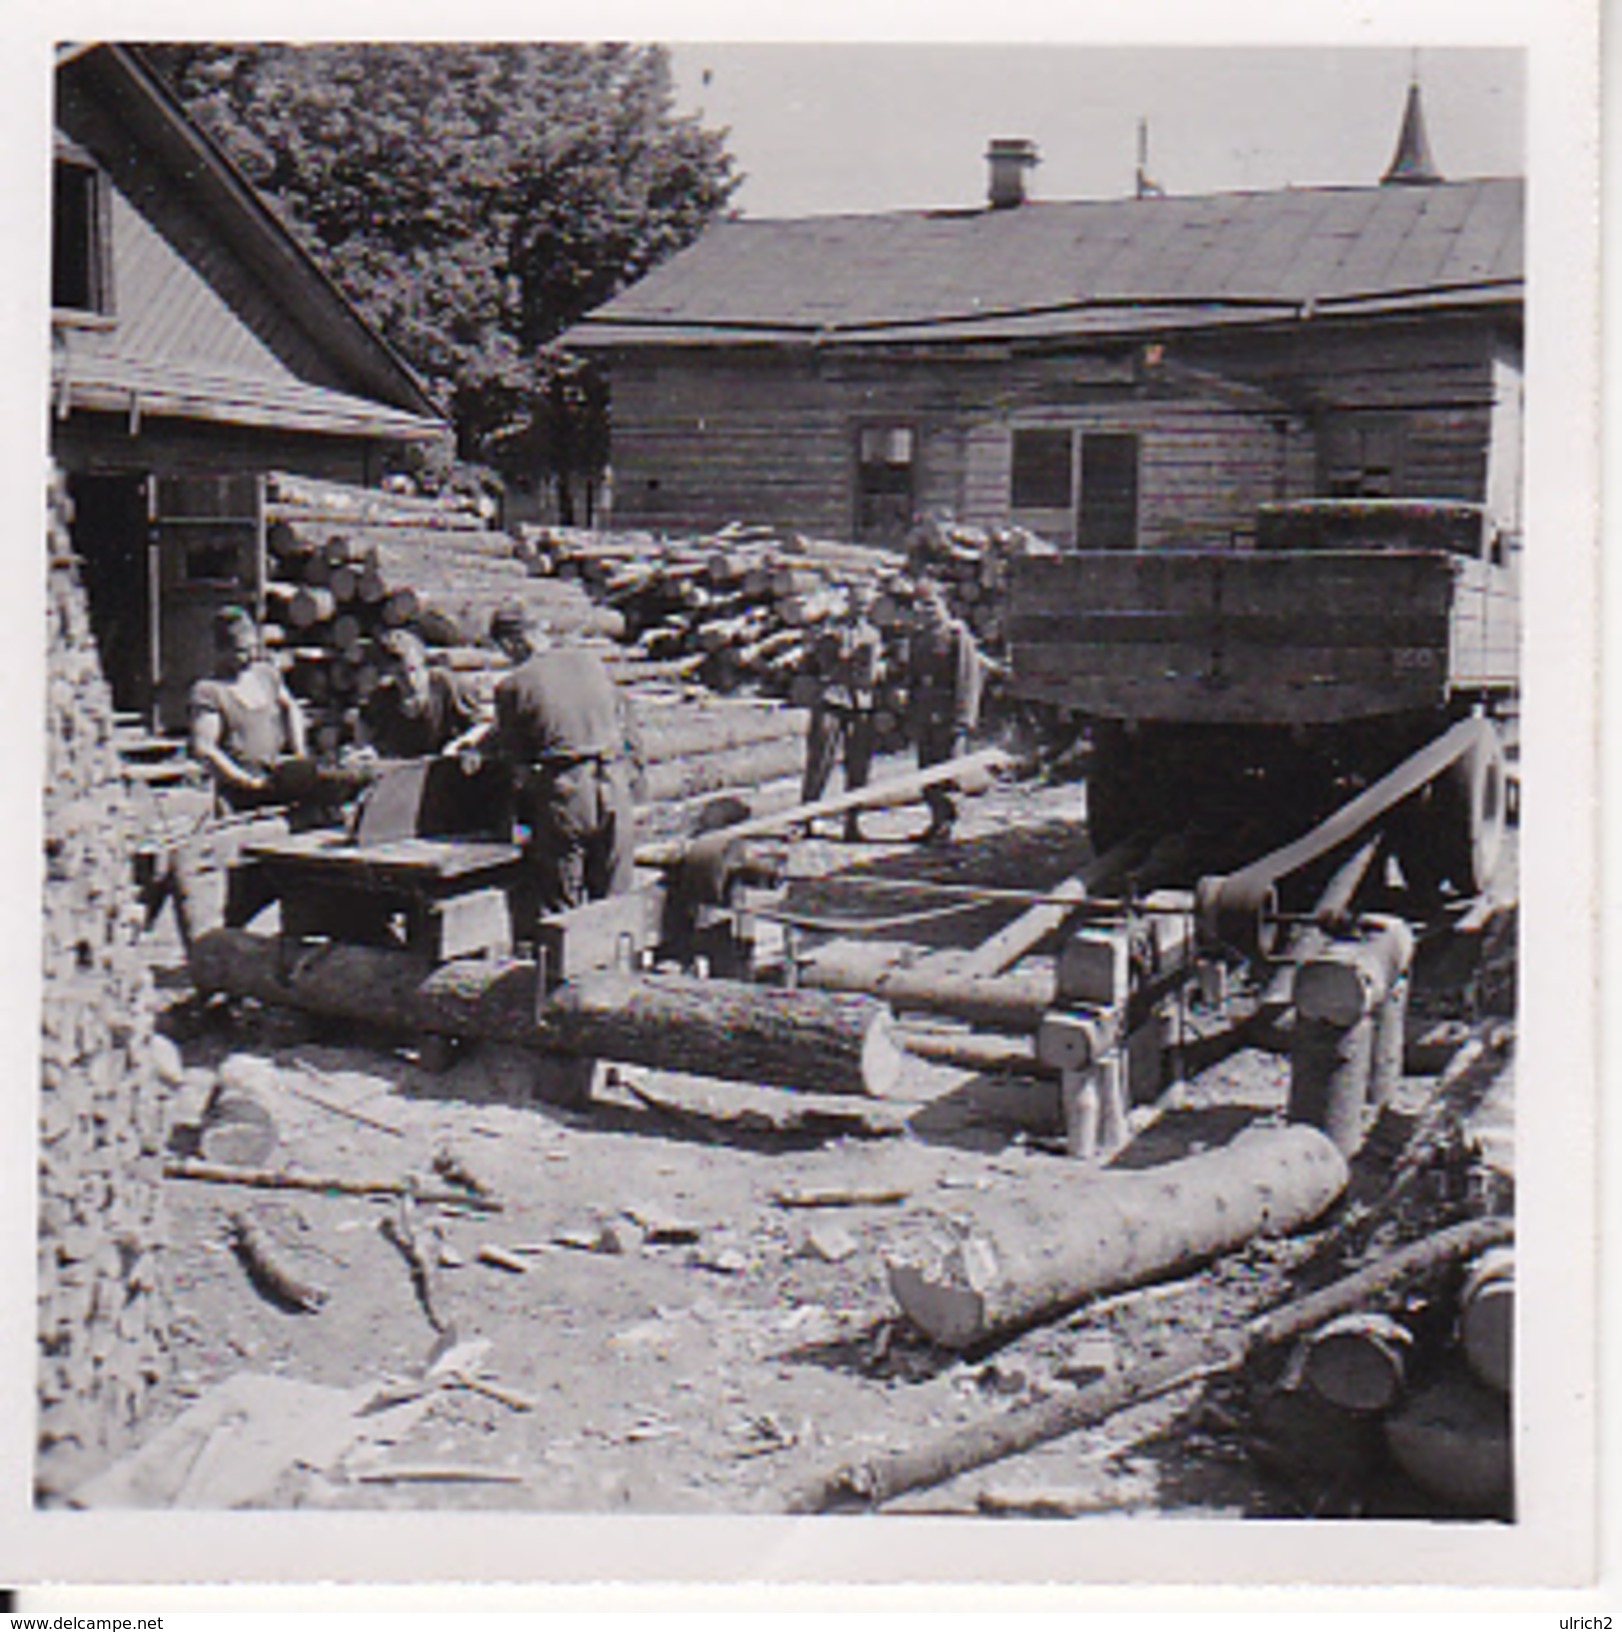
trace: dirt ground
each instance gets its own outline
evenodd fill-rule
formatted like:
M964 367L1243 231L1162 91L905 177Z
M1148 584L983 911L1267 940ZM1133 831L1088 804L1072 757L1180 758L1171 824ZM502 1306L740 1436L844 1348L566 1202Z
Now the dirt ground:
M177 1130L194 1123L224 1061L262 1087L280 1139L272 1165L349 1176L430 1175L436 1152L449 1148L503 1200L502 1211L416 1204L411 1222L435 1259L433 1302L450 1335L435 1331L388 1227L399 1201L329 1192L259 1191L173 1180L168 1187L178 1368L154 1429L236 1373L265 1373L348 1390L416 1379L452 1341L488 1340L476 1372L509 1398L458 1386L435 1391L400 1435L367 1438L337 1462L288 1470L255 1503L276 1507L512 1509L704 1513L779 1512L800 1483L851 1459L922 1441L1156 1356L1282 1296L1313 1240L1263 1241L1186 1279L1101 1301L976 1358L938 1352L901 1323L885 1281L884 1252L928 1227L948 1229L1032 1184L1085 1186L1090 1171L1062 1154L1054 1085L908 1061L893 1135L749 1129L651 1107L611 1080L584 1111L563 1111L535 1099L536 1057L491 1045L468 1049L436 1071L409 1044L247 1004L194 1006L167 914L151 944L187 1076L173 1109ZM1127 1510L1278 1517L1323 1510L1327 1488L1260 1458L1234 1398L1189 1389L891 1505L894 1511L1029 1513ZM855 901L818 878L857 867L1029 888L1058 882L1086 857L1077 785L1013 784L967 802L959 844L926 852L906 842L923 823L917 807L868 817L869 844L801 843L792 863L801 902ZM1289 1091L1285 1061L1246 1049L1134 1114L1142 1132L1125 1160L1138 1166L1222 1142L1248 1121L1278 1117ZM287 1307L254 1285L231 1241L230 1211L247 1206L326 1299L313 1313ZM701 1110L795 1097L643 1073L644 1085ZM811 1208L783 1205L781 1195L822 1185L897 1192L895 1200ZM946 920L935 933L972 943L1013 908ZM1440 1016L1464 1001L1447 971L1424 999ZM461 1480L390 1481L390 1468L459 1468ZM1380 1511L1424 1510L1399 1491Z

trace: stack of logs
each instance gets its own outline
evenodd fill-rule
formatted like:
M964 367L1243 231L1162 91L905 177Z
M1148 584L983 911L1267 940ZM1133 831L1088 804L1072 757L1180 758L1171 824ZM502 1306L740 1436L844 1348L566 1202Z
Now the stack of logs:
M904 554L884 548L809 539L767 528L734 525L706 537L667 540L639 534L596 534L556 528L528 530L521 541L536 571L580 580L604 606L620 613L637 658L629 670L690 677L723 694L745 686L805 707L815 699L818 632L846 609L850 590L859 586L872 592L871 618L885 636L887 680L880 697L876 724L880 751L903 747L907 642L915 581L926 572L942 583L951 606L993 656L1003 649L1005 588L1011 559L1050 547L1019 529L990 530L928 521L916 529Z
M496 654L477 648L495 607L515 600L529 606L543 626L557 635L600 637L618 632L621 620L596 608L580 586L534 577L515 538L489 529L478 511L457 498L438 499L365 490L278 473L268 479L266 514L271 575L266 594L266 635L309 714L316 751L328 755L352 739L359 711L379 680L376 639L388 629L407 626L422 636L434 660L483 671L499 665Z
M963 523L924 519L914 527L907 541L907 568L914 578L928 575L940 583L955 614L970 626L982 648L999 655L1005 646L1007 589L1013 560L1030 555L1053 555L1057 548L1024 529L1012 526L987 528Z
M431 660L492 677L501 660L480 643L496 605L521 600L555 636L599 642L621 680L690 679L723 694L746 688L803 708L815 700L818 633L844 610L857 585L873 593L872 618L886 637L888 675L876 719L880 751L904 747L906 649L914 583L926 571L942 583L952 607L993 656L1002 650L1007 569L1014 556L1051 548L1024 531L927 522L916 528L905 551L821 540L738 524L693 539L520 526L515 536L491 530L468 501L386 493L276 473L267 490L267 540L273 577L267 586L266 634L310 716L316 752L329 755L354 738L359 712L379 679L376 638L391 627L412 627L429 647Z
M159 1191L165 1084L177 1075L172 1051L153 1033L153 992L137 940L143 916L131 882L135 821L113 740L113 709L94 641L57 488L50 510L48 601L48 762L44 809L43 966L38 1243L38 1483L42 1496L60 1494L125 1448L167 1366L167 1320L158 1269L164 1234Z
M849 589L860 584L875 594L874 620L899 635L905 629L907 592L901 557L894 551L780 535L769 529L735 526L705 537L665 540L637 534L593 534L546 528L529 534L526 541L535 551L535 569L582 582L601 603L623 615L626 642L634 643L638 670L692 678L723 694L747 686L804 706L815 692L814 659L819 629L846 609Z

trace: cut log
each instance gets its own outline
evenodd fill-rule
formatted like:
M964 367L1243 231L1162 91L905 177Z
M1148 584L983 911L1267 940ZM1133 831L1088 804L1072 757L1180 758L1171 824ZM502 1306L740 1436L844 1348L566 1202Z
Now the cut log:
M307 629L330 620L335 615L337 603L336 597L330 588L305 584L296 588L285 609L285 621L295 629Z
M1028 1040L980 1032L941 1032L903 1026L900 1035L908 1053L938 1064L986 1075L1008 1075L1031 1078L1054 1078L1058 1070L1039 1059Z
M690 1072L830 1092L860 1092L882 1099L897 1086L904 1055L888 1010L867 997L761 988L743 982L664 975L635 976L606 970L567 983L552 993L542 1017L555 1045L571 1052Z
M1010 755L1000 748L988 748L904 776L870 784L860 789L756 817L725 830L733 837L744 838L785 832L828 816L866 809L879 809L921 801L925 788L952 781L966 790L982 790L996 774L1012 763ZM639 865L658 869L680 865L686 846L678 842L640 847L636 858Z
M1385 1421L1386 1440L1395 1461L1424 1491L1468 1513L1505 1513L1511 1504L1513 1463L1508 1401L1504 1395L1484 1387L1457 1364L1408 1401L1400 1411Z
M1283 1234L1313 1221L1332 1205L1348 1181L1345 1161L1327 1138L1312 1128L1248 1129L1225 1147L1144 1172L1105 1174L1095 1184L1076 1186L1066 1207L1045 1218L1031 1197L1019 1235L975 1233L953 1244L937 1267L892 1260L888 1266L890 1290L911 1323L940 1346L963 1351L1060 1315L1093 1297L1178 1271L1238 1247L1260 1234Z
M650 766L671 760L783 741L801 742L808 722L803 714L775 707L729 707L722 711L713 711L694 716L681 709L644 710L641 720L645 739L645 760Z
M1403 1394L1412 1335L1401 1323L1379 1311L1357 1311L1330 1322L1308 1339L1302 1370L1303 1379L1321 1398L1337 1408L1357 1414L1376 1414L1391 1409Z
M1066 1394L952 1431L927 1443L876 1455L812 1477L788 1492L779 1510L799 1514L877 1507L908 1491L928 1487L1104 1421L1123 1410L1240 1368L1254 1354L1295 1340L1326 1323L1421 1278L1439 1272L1510 1236L1510 1226L1504 1220L1481 1220L1450 1228L1401 1250L1314 1293L1264 1313L1241 1328L1216 1333L1203 1342L1182 1345L1142 1366L1122 1369Z
M560 985L537 1012L537 969L531 961L462 958L431 969L405 952L335 944L287 961L274 938L223 928L198 937L191 950L191 973L199 990L228 993L407 1032L452 1035L817 1092L882 1096L894 1087L904 1057L888 1009L868 997L809 991L780 991L729 981L672 975L629 976L605 970Z
M647 767L645 802L663 803L727 789L751 787L786 776L797 776L803 767L804 743L799 737L780 736L772 740L760 741L716 752L658 761Z
M269 1110L251 1089L222 1081L217 1083L205 1107L198 1133L198 1149L203 1157L212 1162L253 1166L263 1163L277 1146L278 1138L276 1123Z
M982 979L920 966L883 969L840 957L834 947L822 947L797 968L795 979L801 987L823 991L864 993L881 999L897 1012L931 1013L1002 1031L1032 1035L1054 1000L1054 981L1050 971L1020 971Z
M1375 1036L1375 1020L1367 1015L1348 1026L1298 1016L1290 1038L1289 1121L1323 1130L1346 1157L1354 1156L1363 1141Z
M1511 1247L1499 1246L1487 1251L1471 1267L1459 1300L1459 1342L1472 1372L1483 1383L1502 1394L1509 1391L1513 1376L1515 1314L1514 1253Z

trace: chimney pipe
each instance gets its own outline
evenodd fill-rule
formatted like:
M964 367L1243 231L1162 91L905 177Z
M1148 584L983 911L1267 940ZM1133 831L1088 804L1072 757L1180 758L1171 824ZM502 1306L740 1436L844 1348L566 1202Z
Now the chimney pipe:
M1023 138L992 138L986 154L989 167L988 186L988 201L991 209L1015 208L1025 202L1025 172L1040 162L1035 141Z

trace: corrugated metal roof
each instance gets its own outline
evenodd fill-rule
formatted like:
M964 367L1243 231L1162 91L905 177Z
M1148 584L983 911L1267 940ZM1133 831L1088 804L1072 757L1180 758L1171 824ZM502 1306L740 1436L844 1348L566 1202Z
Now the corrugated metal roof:
M1346 303L1363 309L1519 301L1523 274L1524 182L1511 178L1408 187L1339 188L1070 203L1031 202L1014 209L722 222L687 250L587 318L564 338L571 346L661 344L702 334L712 343L802 340L869 342L906 328L931 337L1022 338L1273 319Z

